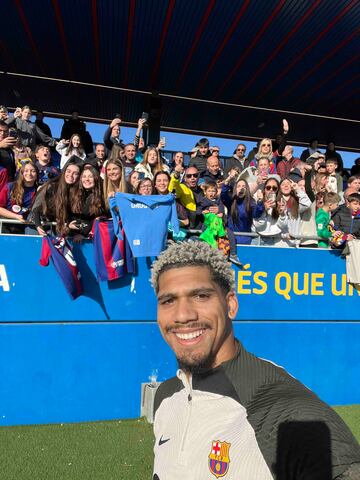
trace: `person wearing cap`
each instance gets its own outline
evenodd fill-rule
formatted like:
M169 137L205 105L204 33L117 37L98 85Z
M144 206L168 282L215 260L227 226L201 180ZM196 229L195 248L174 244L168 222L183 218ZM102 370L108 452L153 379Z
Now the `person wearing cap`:
M317 169L316 165L318 165L321 163L325 163L325 155L322 153L318 151L306 158L305 162L309 165L314 166L315 169Z
M341 418L313 392L298 381L283 368L270 361L258 357L247 351L234 334L233 321L237 319L238 299L235 290L235 276L224 255L203 242L186 241L179 244L171 244L152 265L152 284L157 297L157 321L163 337L175 354L179 367L176 376L162 383L156 391L154 406L154 480L176 480L221 478L232 479L281 480L289 479L296 480L347 480L360 478L360 446Z
M301 163L300 159L293 156L293 146L289 145L286 145L282 154L281 159L277 164L276 169L278 174L282 180L287 177L291 170L295 168Z

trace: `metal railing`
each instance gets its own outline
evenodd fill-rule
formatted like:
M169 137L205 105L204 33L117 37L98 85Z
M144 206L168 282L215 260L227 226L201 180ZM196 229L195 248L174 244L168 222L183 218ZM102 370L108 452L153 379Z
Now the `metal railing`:
M257 243L252 245L262 246L260 240L264 238L268 239L275 238L279 238L279 235L268 235L265 237L258 233L254 232L234 232L235 236L249 237L257 239ZM322 239L317 236L310 236L292 235L285 238L288 240L294 240L294 244L287 246L297 248L301 247L300 242L310 240L318 241ZM8 224L22 226L31 226L35 227L35 223L26 221L22 222L17 220L4 218L0 217L0 235L8 234L11 235L11 233L3 233L2 228L3 224ZM197 229L186 229L186 232L190 235L200 235L204 231ZM56 222L47 222L43 225L56 226ZM277 245L266 245L268 247L275 246ZM39 235L33 235L36 236L41 236Z

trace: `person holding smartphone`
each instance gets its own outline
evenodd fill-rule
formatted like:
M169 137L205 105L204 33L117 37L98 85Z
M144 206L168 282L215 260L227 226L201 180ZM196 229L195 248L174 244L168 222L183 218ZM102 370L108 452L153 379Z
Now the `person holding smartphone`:
M41 143L50 146L54 146L58 143L55 139L43 133L37 125L30 120L32 115L32 111L29 106L25 105L23 108L17 107L15 111L13 116L8 118L5 122L11 127L16 127L19 138L23 147L29 147L33 151L35 150L37 141L41 141Z
M251 195L250 187L247 181L241 178L237 180L238 176L237 170L232 169L222 185L220 198L228 211L227 227L234 232L243 232L250 233L254 219L259 217L263 214L264 206L262 199L256 202ZM236 243L239 244L250 245L252 240L251 236L240 235L236 235Z
M288 232L288 218L286 212L286 203L281 194L280 193L280 185L277 179L273 178L268 178L265 183L262 195L265 209L261 217L254 219L254 226L256 231L261 237L261 244L267 246L287 246L287 244L284 240Z

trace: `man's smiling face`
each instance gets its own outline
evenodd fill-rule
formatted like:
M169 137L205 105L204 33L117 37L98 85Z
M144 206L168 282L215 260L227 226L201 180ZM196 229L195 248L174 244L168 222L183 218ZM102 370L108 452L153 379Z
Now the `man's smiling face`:
M210 270L205 266L190 266L188 267L173 268L162 273L159 278L158 305L158 323L162 334L165 340L173 350L182 369L189 371L200 371L215 367L234 356L234 340L232 326L232 320L237 314L237 299L234 292L225 293L223 289L211 278Z

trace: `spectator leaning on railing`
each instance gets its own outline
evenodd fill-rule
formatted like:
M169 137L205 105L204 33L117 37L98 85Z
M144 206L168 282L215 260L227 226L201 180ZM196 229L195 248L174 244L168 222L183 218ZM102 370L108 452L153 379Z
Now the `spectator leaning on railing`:
M88 236L91 230L93 222L97 217L102 217L105 213L105 206L102 189L101 179L98 170L91 166L86 166L81 173L79 182L77 183L72 196L72 201L70 207L71 212L68 224L69 229L74 241L80 243L84 238Z
M204 196L203 190L198 186L199 176L199 172L197 168L193 166L186 168L184 176L184 182L180 182L180 176L183 171L183 168L180 164L176 166L171 178L169 189L170 192L175 192L177 198L183 206L187 209L191 228L197 228L201 225L202 219L200 204L201 200Z
M4 217L10 219L17 220L23 223L29 214L36 195L38 175L38 171L36 166L31 162L26 163L28 164L23 165L19 171L17 178L14 182L9 183L3 187L0 193L0 217ZM20 228L17 226L9 226L10 232L17 233L23 233L24 229Z
M303 152L306 163L293 157L293 146L286 146L288 129L287 121L283 119L283 132L273 141L268 137L260 140L256 149L250 153L251 161L245 157L246 148L242 143L238 144L231 159L225 163L225 183L223 178L219 158L220 149L216 146L210 147L208 139L202 138L196 144L191 156L189 167L185 170L183 152L175 152L171 165L172 174L169 182L169 168L160 151L165 145L162 139L157 146L146 148L141 134L147 119L139 118L134 143L124 144L120 137L121 118L118 113L104 133L104 143L91 148L87 158L81 144L86 134L86 124L79 118L79 114L75 108L70 119L64 121L62 140L56 147L61 156L61 166L75 154L76 161L68 162L66 168L57 179L51 178L59 173L51 163L51 153L49 146L55 145L55 139L44 134L40 128L45 125L41 112L37 124L30 122L31 110L28 106L16 109L14 116L9 115L6 107L0 105L0 198L8 197L9 186L16 176L16 162L20 171L31 160L41 172L35 183L41 187L36 197L31 216L39 233L45 234L45 221L57 221L57 233L68 234L71 229L68 225L74 220L73 215L82 215L80 205L84 206L85 216L90 212L92 201L101 192L101 200L108 209L108 197L118 192L138 192L144 195L155 194L164 195L170 192L176 194L178 215L184 225L199 229L203 222L203 212L207 211L203 201L217 202L220 193L226 206L223 217L228 223L228 232L243 231L250 235L236 238L239 243L250 243L255 227L270 244L269 233L274 233L276 242L288 232L293 237L302 236L311 237L300 242L300 246L317 246L317 236L315 217L322 195L332 191L342 194L342 178L337 172L342 160L333 143L329 141L326 155L318 151L318 142L312 142L309 149ZM360 189L360 177L349 177L345 198ZM276 186L281 178L280 194L274 201L267 198L266 187ZM348 208L342 212L341 205L334 213L335 219L349 214ZM81 170L88 165L96 169L89 168L78 184ZM288 239L281 238L283 244L289 246L297 244ZM279 233L275 231L277 227L286 216ZM102 183L98 178L97 169L101 170ZM213 191L211 181L217 185L217 192ZM207 184L205 197L201 184ZM9 131L8 123L14 128ZM232 242L232 256L235 242Z

